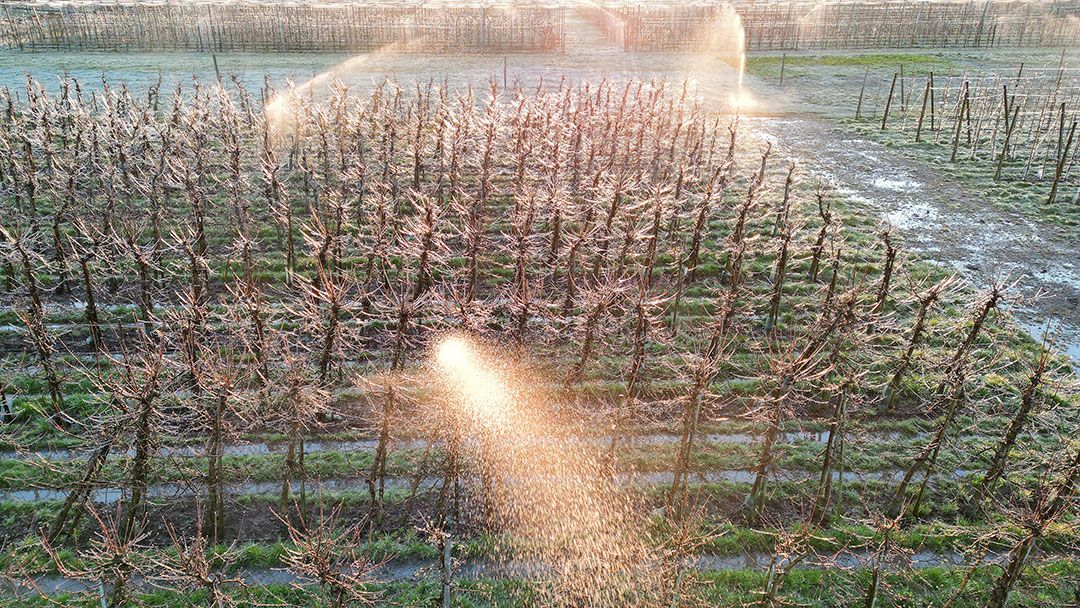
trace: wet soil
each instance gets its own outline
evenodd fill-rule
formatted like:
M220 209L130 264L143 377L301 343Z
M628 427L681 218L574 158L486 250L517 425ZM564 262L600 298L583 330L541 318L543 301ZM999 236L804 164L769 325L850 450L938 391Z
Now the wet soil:
M854 136L841 125L813 113L780 118L760 117L747 119L750 125L779 148L800 161L805 170L831 187L866 215L896 229L907 248L927 260L952 268L976 288L984 287L993 280L1016 279L1022 296L1013 310L1023 328L1037 340L1047 326L1060 332L1058 348L1067 353L1080 365L1080 234L1073 234L1066 228L1020 216L989 205L975 192L943 175L927 163L913 160L878 143Z

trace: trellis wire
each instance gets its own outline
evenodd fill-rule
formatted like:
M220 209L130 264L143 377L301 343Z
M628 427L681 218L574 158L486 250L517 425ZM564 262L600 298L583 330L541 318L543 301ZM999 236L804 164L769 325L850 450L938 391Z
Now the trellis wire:
M402 2L319 4L244 1L228 2L198 2L127 3L105 4L82 2L22 2L5 4L0 15L0 45L27 51L42 50L150 51L175 50L207 52L368 51L392 45L399 49L429 52L557 51L563 48L563 9L557 5L527 4L508 5L491 3L474 5Z
M871 1L838 0L806 1L753 0L639 3L620 0L608 0L589 10L619 24L610 24L603 30L629 50L670 50L707 48L712 28L736 12L745 31L747 50L807 50L873 48L977 48L1069 45L1080 39L1080 2L1073 0L1034 2L1022 0L893 0Z
M890 107L887 100L894 76L880 80L880 103L874 112L883 129L905 133L918 141L934 142L952 147L951 161L967 159L994 163L995 180L1046 182L1074 185L1080 182L1080 160L1072 125L1080 120L1080 69L1066 67L1063 63L1057 67L1032 68L1022 65L1008 70L988 70L975 74L961 72L904 76L907 99L896 98ZM1066 193L1056 192L1059 203Z

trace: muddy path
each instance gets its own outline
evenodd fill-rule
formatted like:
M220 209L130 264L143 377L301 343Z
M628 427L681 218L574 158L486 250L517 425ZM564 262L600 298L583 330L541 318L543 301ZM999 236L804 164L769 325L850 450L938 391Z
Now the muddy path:
M983 202L979 194L946 177L928 163L910 159L884 145L855 136L834 119L805 113L791 116L763 116L744 119L752 131L801 164L806 175L831 186L857 210L896 228L907 248L924 259L950 267L977 289L986 286L991 280L1009 277L1018 280L1021 295L1013 310L1021 326L1037 340L1047 325L1060 332L1058 349L1070 355L1080 366L1080 234L1071 234L1067 229L1014 214Z

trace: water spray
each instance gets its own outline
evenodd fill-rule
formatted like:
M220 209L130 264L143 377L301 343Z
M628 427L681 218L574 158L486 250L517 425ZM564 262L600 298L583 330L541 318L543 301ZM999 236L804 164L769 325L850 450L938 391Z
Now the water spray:
M510 564L531 564L551 605L623 606L627 598L653 592L658 585L647 565L650 561L638 507L603 474L602 455L571 441L550 439L559 435L554 416L547 415L547 404L537 398L534 375L497 352L494 348L462 334L451 334L441 339L432 350L431 361L460 421L451 431L460 438L454 443L464 448L464 461L471 463L475 471L487 476L480 497L487 506L492 525L508 539L498 554Z

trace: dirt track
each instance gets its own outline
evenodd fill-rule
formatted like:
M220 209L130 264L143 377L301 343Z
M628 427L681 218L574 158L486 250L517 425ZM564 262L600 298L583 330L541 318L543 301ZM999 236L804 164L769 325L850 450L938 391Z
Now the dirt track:
M1011 277L1020 281L1023 302L1013 311L1032 336L1039 336L1048 322L1061 331L1059 347L1080 364L1080 245L1076 235L1068 235L1063 228L1024 218L987 205L974 192L942 176L927 164L913 161L875 142L855 137L834 122L812 115L796 117L750 119L751 128L774 139L779 149L802 161L804 169L832 186L854 204L898 229L909 249L930 260L953 268L977 289L995 278Z

